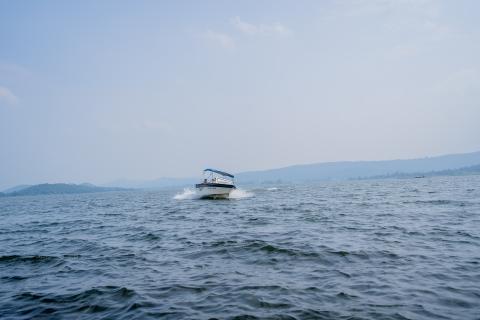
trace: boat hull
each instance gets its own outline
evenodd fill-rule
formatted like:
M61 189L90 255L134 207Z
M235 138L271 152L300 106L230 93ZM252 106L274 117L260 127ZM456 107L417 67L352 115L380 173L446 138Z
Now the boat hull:
M207 183L196 184L196 192L200 199L224 199L228 198L230 193L235 189L234 185L223 184Z

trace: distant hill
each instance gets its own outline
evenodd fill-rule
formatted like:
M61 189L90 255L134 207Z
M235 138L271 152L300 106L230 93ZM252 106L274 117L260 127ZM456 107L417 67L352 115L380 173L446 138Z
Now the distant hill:
M5 196L20 196L37 195L60 194L67 194L88 193L101 192L120 191L129 190L123 188L101 187L95 186L91 184L70 184L60 183L50 184L42 184L30 186L20 189L20 190L7 193L4 193Z
M430 157L418 159L400 160L372 161L354 161L332 162L290 166L283 168L260 171L255 171L240 173L236 175L238 183L255 183L269 181L280 181L288 182L338 180L354 179L390 175L398 173L411 174L421 172L452 170L480 164L480 152L456 154L434 157Z
M456 154L416 159L376 161L348 161L320 163L290 166L276 169L245 172L236 174L236 180L239 184L271 182L275 183L284 182L296 182L380 178L395 178L428 175L458 175L477 174L477 169L480 164L480 152L472 152L474 153ZM177 187L190 186L199 181L201 176L194 178L161 178L147 181L133 180L119 180L100 187L89 184L44 184L32 186L19 186L5 190L3 195L23 195L46 194L79 193L116 191L132 189L156 189L168 187Z
M301 165L296 165L277 169L253 171L240 173L235 174L236 181L241 184L252 183L267 183L340 180L375 178L384 177L388 176L393 177L397 174L408 176L421 175L430 172L437 172L437 175L455 175L448 170L455 170L480 164L480 152L456 154L416 159L376 161L349 161L320 163ZM201 178L197 178L163 178L146 181L138 181L120 180L107 185L133 188L150 189L169 187L175 187L192 185ZM464 174L475 174L466 170Z
M2 191L3 193L7 194L22 190L31 186L32 185L17 185L19 186L12 187Z
M480 164L476 165L457 169L453 170L446 170L434 172L434 174L443 176L446 175L467 175L476 174L474 175L480 174Z
M367 179L374 179L403 178L427 177L442 176L453 176L476 175L480 175L480 164L478 165L470 166L457 169L452 169L437 171L422 172L410 173L405 173L399 172L391 174L369 177Z

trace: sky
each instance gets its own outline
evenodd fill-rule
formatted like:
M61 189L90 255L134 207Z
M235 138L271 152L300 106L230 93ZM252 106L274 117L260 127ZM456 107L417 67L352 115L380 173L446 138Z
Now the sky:
M387 0L261 1L18 1L0 0L0 189L20 184L55 182L87 182L102 184L121 179L148 180L163 177L198 177L204 167L214 167L233 172L281 167L296 164L344 160L372 160L412 158L480 150L480 1Z

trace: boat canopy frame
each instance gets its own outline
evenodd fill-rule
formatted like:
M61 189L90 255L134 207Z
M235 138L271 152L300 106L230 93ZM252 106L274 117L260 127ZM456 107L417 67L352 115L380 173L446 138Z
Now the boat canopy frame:
M203 170L204 173L209 172L215 173L223 176L229 177L233 179L234 179L234 175L233 175L229 173L214 169L208 168Z

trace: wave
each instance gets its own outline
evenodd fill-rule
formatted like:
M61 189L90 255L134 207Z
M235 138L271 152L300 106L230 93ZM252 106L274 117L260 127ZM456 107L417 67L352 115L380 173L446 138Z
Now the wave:
M6 255L4 256L0 256L0 263L4 262L5 263L9 263L13 262L14 263L18 262L37 263L47 263L59 260L59 258L51 256L32 255L32 256L10 255Z
M84 314L92 313L99 314L99 317L104 318L108 315L108 318L112 317L115 318L121 315L127 315L127 318L132 318L133 314L128 312L141 307L140 297L134 290L125 287L109 286L101 286L92 288L72 294L58 294L50 293L24 292L19 293L14 296L15 299L22 302L23 306L20 311L23 317L34 318L50 318L52 313L63 313L67 314L80 312Z
M311 257L315 258L320 257L320 254L307 248L302 249L296 248L290 248L271 243L261 240L246 240L242 241L230 240L220 240L208 244L211 248L215 248L215 253L225 253L227 252L232 253L236 252L239 253L243 251L251 253L258 253L270 255L283 255L295 257ZM213 252L205 249L204 254L212 254Z
M411 204L432 205L451 205L463 207L471 204L467 201L450 200L444 199L438 199L436 200L423 200L407 201L403 201L404 204Z
M126 300L131 298L137 295L136 291L125 287L111 286L102 286L100 287L94 287L77 293L69 294L63 294L57 295L49 293L43 293L25 292L17 294L15 298L19 300L24 300L37 301L49 303L57 303L80 302L86 302L86 300L99 297L100 296L106 296L114 298L118 301L122 300Z
M12 282L24 280L28 279L29 278L25 276L21 276L16 275L12 276L4 276L0 278L0 280L2 280L8 282Z
M200 196L194 189L190 188L185 188L184 187L183 192L176 194L173 198L176 200L193 200L198 199L201 197ZM237 188L233 190L230 194L228 199L240 199L249 198L254 196L254 193L249 191Z
M209 243L205 243L204 249L187 255L190 258L198 258L203 256L222 255L232 256L247 254L248 257L251 254L255 254L256 258L262 257L264 258L271 257L279 258L283 257L287 259L292 258L300 259L315 260L320 263L329 265L343 261L364 261L369 260L376 261L380 260L385 261L395 261L400 264L403 257L394 252L386 250L373 250L369 251L357 250L338 250L325 246L316 247L306 246L291 246L287 244L280 244L259 240L219 240ZM342 275L349 276L347 273ZM259 263L261 261L255 260Z

